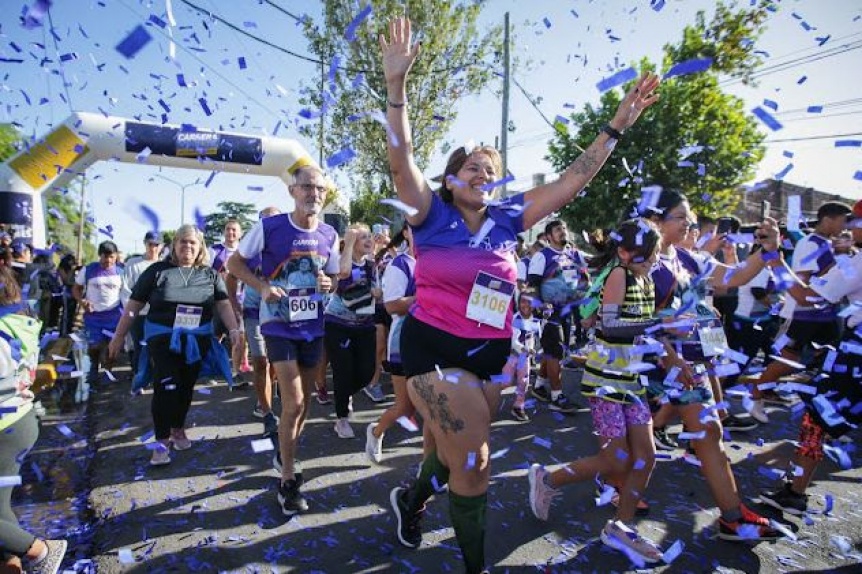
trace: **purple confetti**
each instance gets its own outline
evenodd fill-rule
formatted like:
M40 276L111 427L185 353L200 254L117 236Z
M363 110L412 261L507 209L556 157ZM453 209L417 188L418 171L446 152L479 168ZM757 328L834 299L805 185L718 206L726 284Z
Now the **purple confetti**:
M650 5L653 10L657 12L659 12L664 8L665 4L665 0L651 0Z
M125 58L130 59L134 57L144 46L152 40L152 37L143 25L139 25L134 29L116 46L116 50L122 54Z
M331 169L347 163L356 157L356 151L349 147L346 147L332 155L326 159L326 166Z
M207 116L211 116L213 114L212 113L209 107L205 98L201 97L199 100L200 105L204 112Z
M783 125L773 116L768 112L759 106L753 109L752 113L759 119L768 127L773 131L777 131L783 128Z
M680 62L671 67L664 76L665 79L677 76L685 75L703 72L710 68L713 62L713 58L695 58Z
M358 13L350 23L346 29L345 34L345 39L349 42L353 42L356 38L356 33L359 26L372 14L372 6L369 4Z
M637 71L633 68L629 67L618 72L617 73L598 82L596 86L600 93L607 91L637 78Z
M245 57L238 57L238 65L241 70L247 69L247 66Z
M813 105L815 106L810 106L807 108L807 112L810 113L822 113L823 109L823 105Z

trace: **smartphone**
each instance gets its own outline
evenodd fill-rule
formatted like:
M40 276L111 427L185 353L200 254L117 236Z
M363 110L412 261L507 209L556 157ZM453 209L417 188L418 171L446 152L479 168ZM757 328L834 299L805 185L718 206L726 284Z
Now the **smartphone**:
M386 230L386 226L382 224L375 224L372 228L372 232L376 235L380 235L385 234Z
M760 221L764 221L770 216L771 206L770 202L764 199L761 203L760 217Z
M733 220L729 218L723 217L718 219L717 224L716 234L720 236L730 234L732 231Z

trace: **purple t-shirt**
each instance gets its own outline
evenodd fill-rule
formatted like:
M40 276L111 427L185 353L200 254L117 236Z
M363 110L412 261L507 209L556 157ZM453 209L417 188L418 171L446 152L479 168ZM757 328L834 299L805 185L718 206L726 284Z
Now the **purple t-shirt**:
M421 225L413 228L416 263L415 271L416 301L410 312L416 319L453 335L465 338L510 338L512 331L512 304L509 300L503 329L467 318L468 299L480 271L514 285L517 278L516 237L523 229L523 194L514 195L497 205L488 207L486 221L476 234L471 233L457 209L451 204L444 202L434 193L428 215Z
M265 335L285 338L309 340L323 336L323 300L316 290L318 271L331 275L338 273L338 237L334 228L322 222L312 229L303 229L294 225L288 213L265 218L256 224L241 240L238 250L240 256L249 261L259 255L261 275L267 278L271 284L282 288L288 295L276 303L261 302L260 309L261 332Z

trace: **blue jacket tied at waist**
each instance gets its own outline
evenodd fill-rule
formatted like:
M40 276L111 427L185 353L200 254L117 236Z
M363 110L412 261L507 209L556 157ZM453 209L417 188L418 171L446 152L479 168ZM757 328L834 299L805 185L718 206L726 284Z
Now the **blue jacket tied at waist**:
M164 335L171 335L170 350L177 354L182 354L183 338L185 339L185 361L188 365L202 360L202 365L199 376L208 376L223 377L232 389L234 383L230 361L225 349L214 336L214 331L212 321L195 329L173 328L146 320L144 327L144 338L147 342L154 337ZM138 371L132 382L132 390L137 391L148 386L152 377L152 371L149 359L149 351L147 346L142 346L138 364ZM209 352L202 358L196 336L209 336L212 341Z

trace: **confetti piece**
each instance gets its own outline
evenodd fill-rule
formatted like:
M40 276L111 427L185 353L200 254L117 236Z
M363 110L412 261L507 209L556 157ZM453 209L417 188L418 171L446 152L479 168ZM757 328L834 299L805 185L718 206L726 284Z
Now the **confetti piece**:
M212 113L209 107L205 98L201 97L198 101L202 109L207 116L211 116L213 114Z
M680 540L676 540L663 554L662 559L666 564L669 564L675 560L683 551L685 547L684 543Z
M404 212L408 217L412 217L418 213L418 209L415 208L397 199L388 198L383 200L379 203L389 205L400 211Z
M596 84L597 89L602 93L628 82L637 78L637 71L633 68L629 67L618 72L607 78L603 79Z
M672 77L697 73L703 72L709 69L713 62L713 58L695 58L680 62L672 66L664 76L664 80Z
M356 33L359 26L372 14L372 8L371 4L369 4L358 13L348 25L345 32L345 39L349 42L353 42L356 38Z
M213 392L210 389L201 387L199 388L197 388L196 391L202 394L209 395Z
M824 514L828 515L832 512L834 504L834 498L832 494L827 493L825 496L825 503Z
M547 449L551 449L552 445L551 440L538 437L534 437L533 441L533 445L534 444L541 446Z
M152 37L143 25L138 25L117 45L115 49L122 54L125 58L130 59L134 57L144 46L152 40Z
M467 460L465 465L465 469L467 470L475 468L476 462L476 453L474 452L469 452L467 455Z
M20 474L15 476L4 476L0 477L0 488L18 486L22 484L22 480Z
M118 551L118 558L121 564L131 564L135 563L135 559L132 550L128 548L123 548Z
M241 70L247 69L246 59L243 57L238 57L238 65Z
M759 119L769 128L774 131L782 130L783 126L777 119L768 112L759 106L753 109L752 113Z
M839 147L862 147L862 140L856 139L852 140L836 140L834 143L834 147L838 148Z
M64 424L61 424L57 426L57 430L62 434L68 438L71 438L75 436L75 434L68 426Z
M148 431L148 432L138 438L138 442L144 443L151 439L154 435L154 431Z
M401 427L410 432L418 432L419 428L415 421L411 418L404 416L400 416L396 421Z
M332 155L326 159L326 166L331 169L347 163L356 157L356 151L349 147L346 147Z
M650 5L653 10L657 12L659 12L664 8L665 4L665 0L650 0Z
M110 370L105 369L104 372L106 376L111 382L115 382L117 381L116 377L112 374Z
M763 106L772 109L773 111L777 111L778 110L778 106L777 102L768 99L764 99L763 102Z
M251 446L254 453L259 453L274 450L273 443L268 437L263 439L257 439L251 441Z

